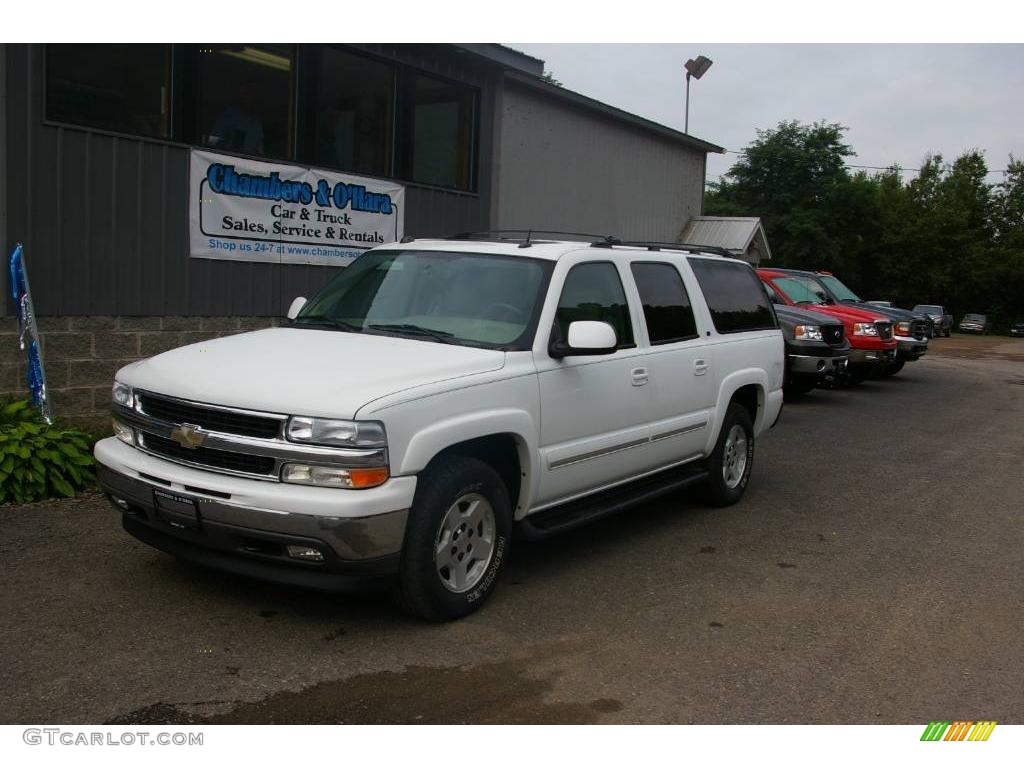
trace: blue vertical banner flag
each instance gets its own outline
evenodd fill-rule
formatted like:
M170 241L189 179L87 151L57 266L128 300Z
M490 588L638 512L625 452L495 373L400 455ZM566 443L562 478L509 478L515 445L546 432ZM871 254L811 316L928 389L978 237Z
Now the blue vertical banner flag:
M44 369L38 331L36 323L22 245L18 243L10 257L9 264L11 292L18 321L18 337L20 349L27 354L27 382L32 402L39 410L42 417L48 425L53 423L52 414L46 390Z

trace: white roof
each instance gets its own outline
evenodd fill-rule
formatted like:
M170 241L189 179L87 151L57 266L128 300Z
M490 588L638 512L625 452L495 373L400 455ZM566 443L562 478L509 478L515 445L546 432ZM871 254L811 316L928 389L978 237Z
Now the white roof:
M690 220L680 238L681 242L697 245L714 246L726 249L738 256L742 256L746 254L755 237L759 238L758 246L766 259L771 259L770 252L760 217L697 216Z
M428 239L416 239L403 243L389 243L375 248L392 250L397 247L406 250L428 250L466 252L557 260L566 254L591 249L596 253L602 251L651 253L646 246L616 245L610 248L593 246L591 242L583 240L572 241L543 239L535 236L531 238L529 247L521 247L521 239L510 240ZM725 258L717 254L703 254L695 250L692 255L708 255L718 258ZM665 254L673 252L666 243Z

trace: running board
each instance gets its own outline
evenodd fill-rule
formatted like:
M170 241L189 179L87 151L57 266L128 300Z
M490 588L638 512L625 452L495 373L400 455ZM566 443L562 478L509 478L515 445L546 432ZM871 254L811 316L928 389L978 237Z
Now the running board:
M700 464L694 463L674 468L580 499L530 515L517 523L519 531L524 539L533 540L544 538L570 530L636 505L642 504L706 479L710 473Z

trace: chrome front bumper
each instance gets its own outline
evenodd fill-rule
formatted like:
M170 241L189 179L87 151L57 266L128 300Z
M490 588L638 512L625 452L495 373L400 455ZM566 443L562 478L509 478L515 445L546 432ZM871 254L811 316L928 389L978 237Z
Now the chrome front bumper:
M790 373L803 375L810 374L826 375L830 373L838 373L846 367L849 355L837 356L795 355L788 355Z

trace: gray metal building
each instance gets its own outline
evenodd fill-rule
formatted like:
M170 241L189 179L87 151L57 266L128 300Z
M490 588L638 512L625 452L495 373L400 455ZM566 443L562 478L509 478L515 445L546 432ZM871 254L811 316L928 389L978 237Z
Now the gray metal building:
M336 171L404 185L404 233L409 236L430 236L485 229L526 228L605 233L636 239L675 240L691 217L701 214L706 154L721 148L545 82L542 61L498 45L125 45L103 46L0 44L0 239L6 256L16 242L23 242L43 339L48 384L58 416L93 424L106 411L113 372L128 361L189 342L275 323L296 295L311 295L334 274L334 266L196 258L189 248L190 155L194 148L213 148L227 156ZM4 275L5 308L0 346L0 396L24 396L24 366L14 340L13 308ZM258 133L236 113L233 132L216 128L237 101L260 117Z

